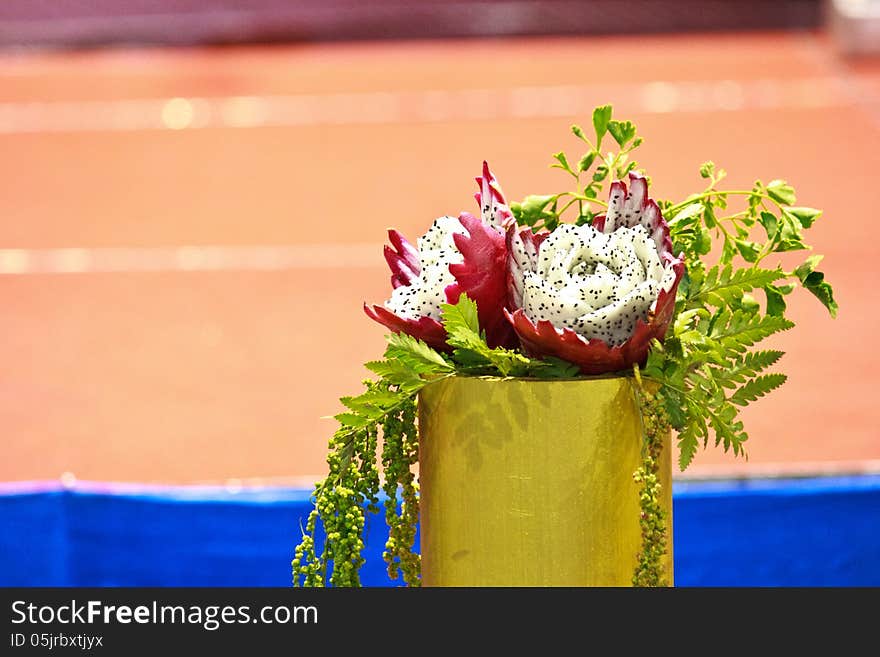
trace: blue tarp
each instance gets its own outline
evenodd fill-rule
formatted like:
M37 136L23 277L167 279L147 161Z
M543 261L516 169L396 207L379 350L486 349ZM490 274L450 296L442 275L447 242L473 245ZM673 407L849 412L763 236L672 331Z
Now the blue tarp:
M308 491L282 488L238 491L204 487L144 488L85 485L75 488L17 485L0 488L0 586L41 586L284 586L290 583L290 559L309 508ZM674 491L675 576L677 585L839 585L880 585L880 476L690 483L677 484ZM390 585L380 554L385 540L384 521L377 515L368 523L367 564L362 574L364 585Z

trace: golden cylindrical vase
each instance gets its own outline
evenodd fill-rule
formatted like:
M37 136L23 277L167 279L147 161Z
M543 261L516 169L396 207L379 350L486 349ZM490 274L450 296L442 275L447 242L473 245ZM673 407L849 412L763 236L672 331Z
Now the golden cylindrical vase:
M422 584L428 586L630 586L641 545L639 488L632 478L642 461L643 435L632 379L624 377L545 381L480 377L453 377L425 386L419 399ZM669 585L672 581L672 522L670 450L667 437L660 462L663 507L667 520L667 551L664 564Z

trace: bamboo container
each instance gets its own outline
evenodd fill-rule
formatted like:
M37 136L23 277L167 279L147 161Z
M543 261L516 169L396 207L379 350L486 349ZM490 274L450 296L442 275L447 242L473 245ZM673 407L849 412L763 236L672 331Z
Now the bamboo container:
M632 476L641 463L642 431L632 380L627 377L545 381L480 377L454 377L426 386L419 399L422 581L425 586L630 586L641 543L638 490ZM671 459L667 436L660 471L669 536L665 566L668 582L672 583Z

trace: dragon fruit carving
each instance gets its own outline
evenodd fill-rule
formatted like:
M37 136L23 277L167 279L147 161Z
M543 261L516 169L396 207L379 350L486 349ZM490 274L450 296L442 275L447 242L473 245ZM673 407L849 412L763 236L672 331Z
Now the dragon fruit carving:
M481 328L486 332L488 343L492 346L512 346L517 340L503 313L507 292L506 272L507 260L505 227L513 219L500 188L485 161L482 176L476 178L479 191L474 195L481 208L481 220L466 212L457 217L445 216L436 219L428 231L413 246L396 230L389 230L389 238L393 248L385 245L385 257L391 270L392 296L383 306L365 304L364 309L368 316L395 332L402 332L422 340L436 349L448 350L445 331L440 323L442 303L456 303L462 293L477 303Z
M607 214L595 218L592 225L576 226L563 223L551 233L535 233L509 226L507 233L509 256L509 302L513 314L506 312L525 350L533 356L554 356L579 365L583 374L598 374L626 369L646 358L652 338L662 339L672 318L677 287L684 271L684 261L673 256L668 226L655 202L648 198L647 181L641 176L631 172L629 190L621 180L612 184Z

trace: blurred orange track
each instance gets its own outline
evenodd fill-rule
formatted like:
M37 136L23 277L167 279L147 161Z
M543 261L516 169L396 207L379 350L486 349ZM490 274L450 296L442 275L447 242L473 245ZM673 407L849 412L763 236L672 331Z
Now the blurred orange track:
M784 463L877 461L880 457L879 412L873 391L878 355L876 171L880 168L880 63L840 61L821 34L774 34L340 44L227 49L124 51L7 55L0 58L0 176L0 313L0 423L5 437L0 480L53 478L68 470L83 479L171 482L288 477L321 473L337 397L358 391L363 362L382 353L382 331L360 311L363 300L382 301L390 289L380 252L385 228L396 225L414 239L437 216L471 209L473 179L488 158L510 198L556 190L567 181L546 166L552 151L578 148L567 129L574 120L587 124L592 106L612 102L617 115L634 119L646 141L637 160L652 175L654 197L677 199L701 186L697 166L710 158L729 171L731 186L784 176L798 188L800 202L826 210L808 240L827 256L823 268L836 287L842 315L834 322L814 300L795 296L789 306L799 327L775 342L789 352L783 362L790 383L748 412L750 472ZM697 458L698 471L730 465L732 459L712 449ZM111 248L122 253L106 271L93 265ZM270 259L277 250L295 254L282 262ZM214 246L209 267L200 248ZM243 251L254 256L240 267Z

